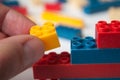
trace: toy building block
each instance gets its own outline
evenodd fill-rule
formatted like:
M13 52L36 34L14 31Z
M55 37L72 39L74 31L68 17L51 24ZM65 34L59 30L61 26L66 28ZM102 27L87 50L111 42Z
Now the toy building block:
M56 73L57 70L55 70L60 68L61 70L63 65L64 67L66 63L66 65L69 64L70 64L70 54L67 52L61 52L61 54L57 54L56 52L51 52L47 55L45 54L37 63L33 65L33 71L35 80L36 79L46 79L50 78L51 80L51 78L54 79L58 79L58 76L63 76L58 74L61 74L61 71ZM52 72L52 74L50 71L51 74L49 76L51 77L47 77L47 74L49 74L48 72L46 75L47 70L49 72L49 69L51 71L52 69L50 68L55 68ZM42 73L44 74L42 74L38 72L42 70L46 70ZM56 77L53 78L53 76L56 76ZM44 68L44 69L41 68L45 67ZM63 71L64 73L64 70ZM56 75L57 73L57 76Z
M56 31L55 28L53 24L49 22L45 23L42 27L36 25L36 26L31 27L30 31L30 35L36 36L36 37L40 38L43 42L45 46L45 50L49 50L60 46L57 34L56 35Z
M108 12L109 14L110 20L120 20L120 7L117 8L113 7L111 8L110 8Z
M63 3L67 2L67 0L58 0L58 2Z
M83 20L75 18L69 17L65 15L60 14L47 11L46 11L42 13L42 17L44 20L56 22L62 25L71 26L75 28L83 28L84 27L84 23Z
M52 53L46 54L38 61L38 62L33 65L33 69L34 79L53 79L70 78L79 78L81 79L90 78L88 79L93 78L91 79L96 78L120 78L120 64L70 64L70 54L67 52L62 52L61 54L57 54L54 52L50 52Z
M109 9L111 7L116 7L120 6L120 0L88 0L89 4L88 5L84 7L84 12L88 14L89 14L102 11Z
M12 7L12 8L17 11L24 15L27 15L27 9L23 7L15 6Z
M46 3L45 5L45 9L49 11L58 11L62 10L62 3Z
M120 48L120 21L114 20L112 21L110 22L112 23L108 23L105 21L99 21L96 25L96 35L97 47L100 48Z
M19 6L19 4L18 0L3 0L2 3L7 6Z
M58 36L63 38L70 39L70 40L75 36L82 36L81 31L80 29L77 29L70 27L62 25L58 25L56 28L56 30L58 34Z
M71 41L71 60L72 64L92 64L107 63L120 63L120 57L119 59L120 53L120 49L112 48L114 49L98 49L96 46L96 41L91 37L87 37L83 39L79 37L74 37Z

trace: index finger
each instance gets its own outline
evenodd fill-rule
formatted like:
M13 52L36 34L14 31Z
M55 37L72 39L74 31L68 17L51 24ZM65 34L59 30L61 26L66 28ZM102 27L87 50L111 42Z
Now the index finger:
M15 11L14 10L7 7L1 4L0 5L0 30L4 33L10 36L24 34L28 34L31 27L32 26L36 24L21 14Z

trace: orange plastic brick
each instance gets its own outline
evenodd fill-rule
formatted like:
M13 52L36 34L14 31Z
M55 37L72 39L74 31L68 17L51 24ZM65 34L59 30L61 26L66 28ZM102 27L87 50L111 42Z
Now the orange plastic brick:
M56 33L56 32L55 28L53 24L48 22L49 23L46 23L41 27L37 25L36 25L32 27L31 27L30 31L30 35L36 36L36 37L40 38L43 42L45 46L45 50L48 50L59 47L60 46L57 34Z
M84 27L84 23L83 20L76 18L69 17L64 15L51 12L47 11L46 11L42 13L42 17L44 20L56 22L60 24L61 24L74 27L75 28L83 28Z

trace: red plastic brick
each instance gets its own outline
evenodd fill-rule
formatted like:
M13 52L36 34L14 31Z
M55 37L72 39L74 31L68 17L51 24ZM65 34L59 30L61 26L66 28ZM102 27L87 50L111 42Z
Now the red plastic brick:
M67 78L120 78L120 64L70 64L70 55L66 52L62 52L61 54L57 54L57 56L55 52L53 52L47 55L44 55L43 58L41 58L36 64L35 63L33 67L34 77L36 79L52 79ZM48 61L51 60L50 62Z
M112 23L108 23L105 21L99 21L96 25L96 35L97 47L100 48L120 48L120 21L114 20L112 21L110 22Z
M24 15L27 15L27 9L23 7L15 6L12 7L12 8Z
M61 52L61 54L57 54L56 52L51 52L47 55L45 54L35 65L37 64L42 65L53 65L57 64L55 65L61 64L65 64L70 63L70 54L67 52Z
M49 11L60 11L62 8L62 3L46 3L45 5L45 9Z

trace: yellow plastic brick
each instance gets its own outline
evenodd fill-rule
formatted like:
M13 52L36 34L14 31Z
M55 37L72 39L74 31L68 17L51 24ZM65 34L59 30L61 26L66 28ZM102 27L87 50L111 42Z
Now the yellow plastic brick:
M70 26L76 28L83 28L84 27L84 23L83 20L76 18L74 18L63 15L51 12L46 11L42 13L42 17L44 20L57 22L57 23Z
M60 46L57 34L56 35L56 31L55 28L53 24L48 22L49 23L46 23L42 26L41 27L37 25L36 25L32 27L31 27L30 31L30 35L36 36L36 37L40 38L43 42L45 46L45 50L48 50L59 47Z

